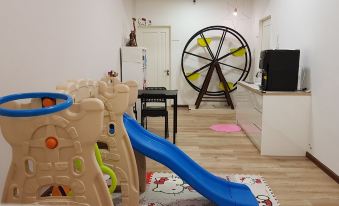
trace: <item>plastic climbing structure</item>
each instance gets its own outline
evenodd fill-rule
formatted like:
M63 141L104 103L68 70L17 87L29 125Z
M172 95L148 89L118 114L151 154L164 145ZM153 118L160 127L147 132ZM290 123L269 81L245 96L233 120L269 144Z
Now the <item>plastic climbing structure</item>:
M117 174L118 184L120 186L122 194L122 204L128 206L139 205L139 186L138 171L135 156L129 138L123 125L123 119L122 117L125 112L131 113L137 97L137 83L133 81L126 82L125 84L122 84L115 78L104 77L102 81L93 81L87 80L69 81L63 85L57 86L57 90L58 90L71 96L76 103L88 98L92 98L99 99L104 104L103 129L97 141L98 145L104 164L111 168Z
M28 93L0 97L0 122L2 134L13 150L13 155L5 185L1 203L55 205L84 205L112 206L112 201L94 152L97 139L102 131L104 107L103 103L97 99L85 99L76 105L70 96L58 93ZM28 103L13 101L28 98L32 100ZM52 195L45 194L51 189ZM53 195L60 192L68 194ZM50 101L45 100L47 96Z

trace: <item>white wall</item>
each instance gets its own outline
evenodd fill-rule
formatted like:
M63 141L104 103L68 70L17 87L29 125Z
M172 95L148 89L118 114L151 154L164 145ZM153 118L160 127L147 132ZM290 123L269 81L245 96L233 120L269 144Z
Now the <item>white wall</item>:
M224 25L235 29L241 33L249 43L251 48L252 37L251 33L252 13L252 0L238 0L237 5L239 13L237 17L232 16L235 6L235 0L197 0L195 5L192 0L136 0L136 18L144 17L151 20L153 26L171 26L171 85L172 89L179 89L178 103L193 105L197 97L198 93L190 87L184 78L181 69L181 57L183 49L189 38L198 31L205 27L215 25Z
M254 4L254 35L258 36L259 30L259 20L266 16L271 15L272 19L272 36L271 41L274 48L287 49L296 48L302 50L301 65L306 68L310 76L308 76L308 86L310 86L312 91L312 127L310 141L311 148L310 152L332 170L339 175L339 166L338 162L339 152L339 135L338 131L339 115L339 95L338 97L339 82L337 79L339 75L338 49L339 45L338 37L339 29L338 19L339 7L339 1L335 0L326 0L322 1L316 0L256 0Z
M259 42L259 21L266 17L271 16L272 27L271 46L272 49L301 49L301 59L300 64L301 68L305 70L306 74L306 78L304 86L310 88L310 61L307 59L309 51L312 50L312 45L308 44L313 40L309 40L314 38L312 27L313 19L317 17L313 14L314 9L314 5L306 2L302 0L294 1L266 0L255 0L253 7L253 23L252 30L255 37L255 50L260 51ZM260 52L257 52L256 55L255 69L258 70L258 63Z
M129 0L56 0L0 0L0 96L20 92L45 91L53 91L56 85L70 79L88 78L93 79L99 79L108 69L120 70L119 55L119 49L125 42L130 31L131 18L135 10L135 0ZM11 156L11 150L0 134L0 197L1 195Z

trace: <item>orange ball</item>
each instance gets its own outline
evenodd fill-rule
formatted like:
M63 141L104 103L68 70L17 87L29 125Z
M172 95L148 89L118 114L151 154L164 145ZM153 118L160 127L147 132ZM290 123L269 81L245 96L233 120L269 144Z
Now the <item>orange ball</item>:
M43 107L48 107L56 105L56 100L54 99L48 98L44 98L43 97L42 102Z
M45 141L46 147L50 149L55 149L58 145L58 140L54 137L48 137Z

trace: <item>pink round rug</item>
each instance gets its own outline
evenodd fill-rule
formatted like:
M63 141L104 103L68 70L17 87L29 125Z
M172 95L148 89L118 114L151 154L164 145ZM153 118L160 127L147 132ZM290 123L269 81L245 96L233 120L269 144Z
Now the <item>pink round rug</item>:
M226 132L228 133L233 132L237 132L241 131L241 129L238 125L234 124L215 124L217 125L213 125L209 128L217 132Z

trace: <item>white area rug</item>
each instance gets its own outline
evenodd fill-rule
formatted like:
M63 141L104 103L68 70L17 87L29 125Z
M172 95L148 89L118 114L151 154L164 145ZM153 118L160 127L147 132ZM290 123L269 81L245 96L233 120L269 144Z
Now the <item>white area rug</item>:
M215 205L202 196L191 187L182 180L174 173L147 173L147 188L145 193L141 195L140 200L140 205L145 206L210 206ZM228 181L246 184L251 190L256 197L260 206L279 206L279 204L273 193L266 183L263 177L255 175L218 175ZM114 194L114 205L118 206L122 205L121 203L120 194Z

